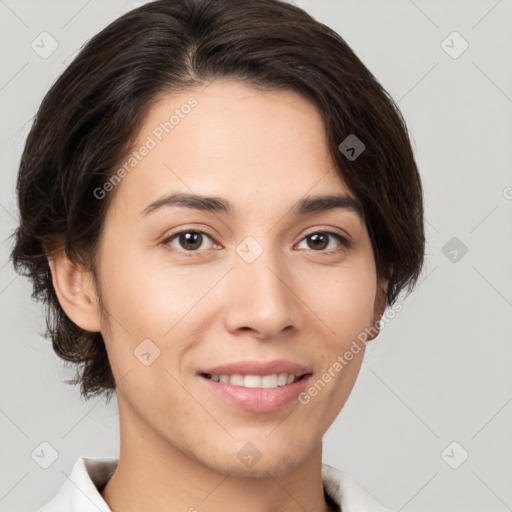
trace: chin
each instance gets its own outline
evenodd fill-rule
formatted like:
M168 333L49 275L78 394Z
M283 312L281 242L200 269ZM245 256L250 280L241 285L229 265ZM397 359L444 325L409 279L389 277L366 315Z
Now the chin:
M265 463L261 460L249 469L238 463L233 464L230 466L226 467L224 471L216 469L219 472L237 478L268 478L269 476L276 477L285 474L296 467L299 463L290 463L290 461L278 460L269 461Z
M285 474L300 465L307 457L307 453L298 452L290 453L289 446L286 452L279 454L273 449L269 447L261 450L258 455L254 450L253 456L260 457L258 460L254 459L244 463L244 455L247 453L251 454L251 450L230 452L228 456L220 455L213 460L203 460L203 464L207 466L212 470L222 474L240 478L263 478L271 476L275 477Z

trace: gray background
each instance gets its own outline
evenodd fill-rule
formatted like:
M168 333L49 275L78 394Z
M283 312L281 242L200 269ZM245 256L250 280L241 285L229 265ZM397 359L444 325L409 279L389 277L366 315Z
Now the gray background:
M297 4L339 32L397 101L409 126L425 190L427 230L427 259L420 286L403 304L404 308L371 345L352 395L325 438L324 461L352 474L379 501L397 511L498 512L512 510L512 342L509 328L512 309L512 57L512 1L428 0L296 0ZM118 456L119 439L115 398L108 406L98 399L82 403L78 390L61 382L72 375L53 354L50 343L40 336L44 323L41 306L31 301L29 283L15 274L8 261L10 235L16 224L15 178L21 150L33 116L43 96L84 42L123 12L144 2L102 1L0 0L0 29L2 64L0 80L1 124L0 250L1 394L0 421L0 511L32 510L55 495L78 456ZM45 30L59 43L56 51L44 60L30 45ZM40 467L30 455L47 441L59 456L47 470ZM465 40L470 46L459 56Z

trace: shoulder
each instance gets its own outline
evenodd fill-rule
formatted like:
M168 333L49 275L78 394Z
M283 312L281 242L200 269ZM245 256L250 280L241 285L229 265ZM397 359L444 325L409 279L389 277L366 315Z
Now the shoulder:
M112 475L117 465L118 459L114 458L99 458L79 457L73 467L69 476L67 476L64 482L53 499L42 506L35 512L112 512L101 495L100 491Z
M349 474L334 467L327 464L322 464L322 477L325 490L337 505L341 507L342 512L394 512L379 503Z

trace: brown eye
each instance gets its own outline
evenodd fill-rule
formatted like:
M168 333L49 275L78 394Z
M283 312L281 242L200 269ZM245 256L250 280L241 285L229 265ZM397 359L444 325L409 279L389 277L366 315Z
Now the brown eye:
M308 242L308 246L312 249L317 250L321 250L325 249L328 245L329 241L327 235L323 233L315 233L307 237Z
M329 252L332 250L336 250L336 244L330 246L330 239L333 238L338 241L342 248L337 248L340 250L349 246L348 240L344 237L335 232L325 231L321 231L308 234L303 240L306 240L308 248L314 251L319 252Z
M167 238L163 243L173 247L183 252L199 252L198 249L202 246L205 239L212 239L205 232L194 230L184 230L173 235ZM177 241L179 245L177 246L171 242Z

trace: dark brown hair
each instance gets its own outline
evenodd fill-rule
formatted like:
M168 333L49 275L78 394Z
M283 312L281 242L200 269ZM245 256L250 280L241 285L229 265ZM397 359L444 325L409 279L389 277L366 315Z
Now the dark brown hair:
M112 192L100 201L93 192L108 180L125 157L148 110L162 94L204 84L218 77L232 77L263 89L294 90L317 106L324 119L331 154L339 175L362 205L365 222L372 243L378 278L388 281L387 304L393 304L402 290L410 292L420 274L424 253L423 204L421 183L404 119L393 100L340 36L302 10L281 0L158 0L122 15L90 40L47 93L35 117L21 157L17 185L20 216L12 257L16 270L32 278L33 296L47 304L47 333L58 356L69 362L84 365L71 384L81 383L81 394L86 398L105 393L108 400L116 387L101 333L84 331L68 318L59 304L52 282L47 256L50 251L64 249L71 259L93 270L95 252ZM356 159L350 159L337 148L351 133L364 143L365 149Z

